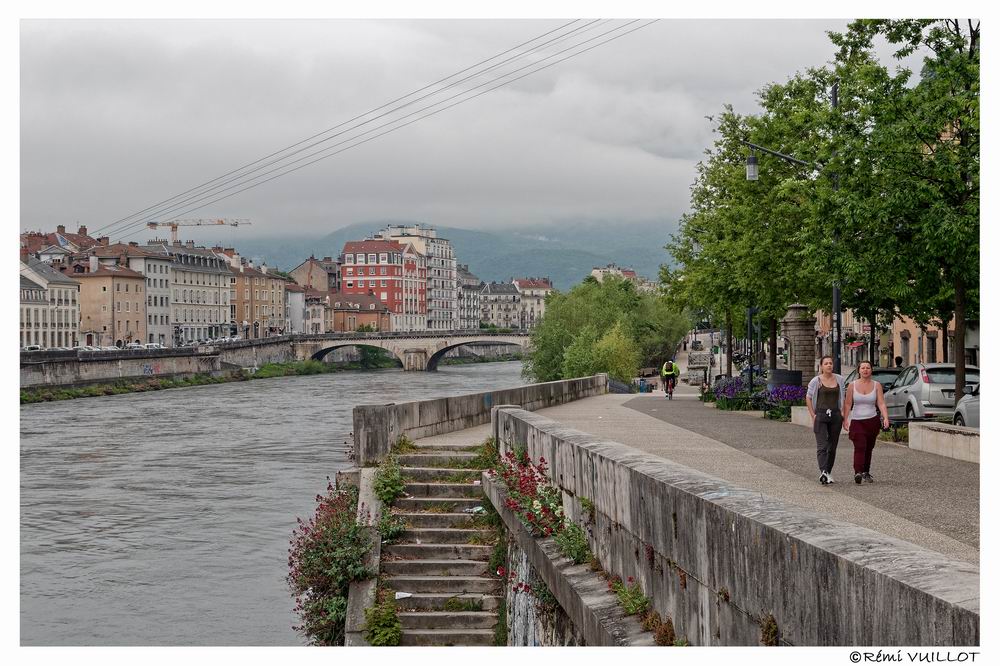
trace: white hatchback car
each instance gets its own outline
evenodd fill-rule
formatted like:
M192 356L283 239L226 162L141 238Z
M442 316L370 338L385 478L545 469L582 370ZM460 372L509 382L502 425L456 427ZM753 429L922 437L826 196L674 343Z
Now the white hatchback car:
M953 418L954 425L976 428L980 428L980 406L979 393L980 385L976 384L969 393L963 396L956 407L955 414Z

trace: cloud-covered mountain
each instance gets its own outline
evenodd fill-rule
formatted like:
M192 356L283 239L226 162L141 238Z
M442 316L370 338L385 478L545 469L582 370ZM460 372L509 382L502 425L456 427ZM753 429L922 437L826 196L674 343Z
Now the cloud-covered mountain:
M534 276L549 276L557 289L568 289L588 275L593 268L611 263L633 268L642 276L655 280L661 263L669 262L664 247L676 227L661 221L622 223L608 221L570 220L536 225L512 227L489 232L449 227L436 227L438 235L451 240L459 263L468 264L473 273L485 281L508 281L511 277ZM319 238L246 239L238 244L243 255L262 259L285 270L293 268L311 255L337 257L346 241L361 239L386 226L387 220L351 224Z

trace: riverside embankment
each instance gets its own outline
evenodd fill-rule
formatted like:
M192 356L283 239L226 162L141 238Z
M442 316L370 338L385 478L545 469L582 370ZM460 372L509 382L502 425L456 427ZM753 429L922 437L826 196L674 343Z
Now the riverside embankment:
M20 451L21 492L20 609L22 645L300 645L304 641L290 629L296 619L286 582L288 541L297 516L306 517L315 509L314 495L326 488L326 478L349 465L346 443L352 428L352 408L357 404L404 401L434 396L458 395L521 385L520 362L441 367L435 373L405 373L400 370L335 373L27 405L20 407L21 438Z

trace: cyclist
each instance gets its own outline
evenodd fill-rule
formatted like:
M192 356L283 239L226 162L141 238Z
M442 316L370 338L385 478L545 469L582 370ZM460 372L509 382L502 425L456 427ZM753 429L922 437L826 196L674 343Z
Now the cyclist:
M680 369L672 359L668 359L663 365L661 369L661 375L665 392L668 399L672 400L672 395L677 379L680 374Z

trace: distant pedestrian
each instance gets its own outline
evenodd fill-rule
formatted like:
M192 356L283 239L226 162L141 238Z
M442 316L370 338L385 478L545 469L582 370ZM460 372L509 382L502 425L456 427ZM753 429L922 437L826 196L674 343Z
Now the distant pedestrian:
M843 421L842 412L845 394L844 377L833 372L833 360L831 356L823 356L820 361L820 374L812 379L807 388L806 404L812 419L817 448L817 458L820 474L819 482L824 485L834 483L832 474L840 432Z
M903 357L901 356L895 356L894 360L895 366L896 368L900 368L903 367Z
M854 445L854 454L853 463L855 484L860 484L864 481L872 484L874 480L870 473L872 455L880 428L889 428L889 422L881 384L872 380L872 364L868 361L862 361L858 368L859 378L847 387L844 403L844 412L847 416L843 425Z

